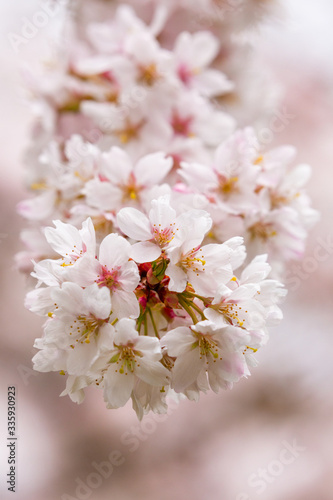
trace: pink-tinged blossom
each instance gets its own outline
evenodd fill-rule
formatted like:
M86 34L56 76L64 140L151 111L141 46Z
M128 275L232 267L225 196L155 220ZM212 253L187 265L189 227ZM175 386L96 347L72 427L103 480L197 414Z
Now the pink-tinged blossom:
M206 147L215 147L223 141L228 135L234 131L235 126L235 122L231 116L226 113L217 110L211 103L194 91L183 91L179 95L178 99L173 107L169 120L173 132L175 137L182 137L184 139L196 137L200 139Z
M45 228L45 235L48 242L55 252L62 256L62 266L65 267L75 264L83 255L87 253L95 258L96 248L96 241L95 230L91 219L89 218L84 222L82 224L82 228L79 230L74 226L70 224L66 224L58 220L54 222L55 228L49 227Z
M249 331L253 331L264 340L266 338L267 326L271 326L278 323L282 318L282 314L277 304L287 293L282 284L274 280L266 279L271 271L271 267L267 262L267 255L258 256L243 270L239 279L234 278L229 283L220 285L210 307L203 312L207 318L216 324L228 324L241 327ZM270 299L274 297L273 301Z
M147 190L161 183L172 167L172 158L166 158L164 153L160 152L144 156L137 163L133 164L128 154L123 150L117 147L113 147L110 152L102 154L99 176L86 184L84 191L88 205L102 210L113 211L118 210L124 206L136 203L136 204L146 197Z
M171 386L178 392L183 392L194 387L195 384L208 377L209 386L214 392L218 392L220 388L229 388L242 377L249 374L243 353L244 349L250 340L250 336L245 330L231 326L217 326L209 321L202 321L190 327L179 327L166 333L160 342L167 351L168 355L176 358L172 373L172 381Z
M238 131L218 147L215 153L213 164L209 166L196 163L191 163L182 162L179 174L190 187L196 191L206 194L209 198L215 202L222 202L227 204L228 208L235 210L235 213L246 211L257 205L256 193L257 181L261 168L257 165L256 140L250 128L243 131Z
M140 282L140 278L137 265L134 261L130 260L131 246L127 240L117 234L110 234L103 239L100 245L98 259L88 255L82 258L78 264L69 270L68 277L82 286L87 286L96 282L99 287L105 287L110 291L112 304L112 319L118 318L119 319L124 317L137 318L140 312L139 304L135 295L134 291Z
M96 239L95 230L91 219L89 218L82 223L82 227L79 231L75 226L58 221L54 221L55 228L49 227L45 228L44 232L46 239L50 246L57 254L62 256L61 259L45 259L38 262L33 262L34 266L34 271L30 274L39 281L37 287L43 283L49 286L54 286L70 279L68 273L72 267L75 267L83 257L88 255L94 258L96 250Z
M108 408L118 408L124 406L131 396L137 382L142 381L150 385L161 389L168 384L169 372L160 362L162 357L161 348L159 340L155 338L139 336L133 320L123 318L117 323L115 329L113 337L113 345L108 354L109 360L107 370L104 375L104 398Z
M147 28L145 24L135 13L134 9L127 5L120 5L117 9L112 20L107 22L91 22L87 28L89 40L94 46L98 53L111 54L118 53L122 51L124 47L124 43L129 33L133 34L138 33L145 32Z
M183 292L189 282L194 289L195 292L206 297L212 297L214 296L219 283L226 283L233 277L232 258L233 249L226 244L212 244L201 246L204 237L211 227L211 219L204 214L193 223L193 216L191 212L183 215L183 223L179 232L176 238L180 243L166 252L170 261L167 268L166 273L170 278L169 289L172 291L179 292ZM242 245L241 238L238 245Z
M49 318L44 327L44 338L36 340L35 347L41 350L33 359L35 369L41 371L58 370L59 366L53 368L55 348L61 352L56 357L62 364L61 369L71 375L84 375L98 357L100 348L107 340L109 333L107 324L111 313L111 305L110 294L106 288L100 288L95 284L83 289L75 283L64 283L61 288L56 287L51 290L51 297L53 301L52 309L48 314ZM48 361L49 349L50 353L49 366Z
M217 55L219 50L219 41L209 31L204 32L199 32L192 34L184 32L179 35L175 43L174 51L174 55L176 62L178 76L185 86L189 88L194 88L202 94L210 97L227 93L233 89L233 85L222 72L209 67Z
M165 196L152 201L149 217L136 209L132 208L125 208L119 211L117 218L117 222L121 231L129 237L140 242L133 244L131 251L131 257L138 263L154 261L161 255L162 251L166 251L172 247L181 244L176 236L183 224L183 217L187 218L193 216L193 227L197 224L201 225L201 218L204 217L206 225L209 220L209 214L198 211L193 211L192 214L181 215L177 217L176 211L170 205L169 197Z

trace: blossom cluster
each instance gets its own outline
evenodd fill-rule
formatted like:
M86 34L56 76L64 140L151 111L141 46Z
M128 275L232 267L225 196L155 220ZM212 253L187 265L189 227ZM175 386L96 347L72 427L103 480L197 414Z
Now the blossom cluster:
M64 144L64 151L53 141L40 159L43 164L43 176L33 187L39 191L36 196L20 203L19 210L25 217L37 223L36 228L27 230L28 237L35 247L33 252L24 252L18 256L22 267L30 264L30 258L36 260L53 254L40 231L41 223L48 223L57 218L78 226L88 217L92 217L99 241L109 232L118 230L116 220L119 209L129 206L148 214L151 200L163 195L169 195L178 213L190 208L207 210L212 220L212 226L207 237L213 242L222 242L236 235L244 237L250 258L260 253L267 253L277 272L290 260L299 258L303 256L308 230L316 220L317 214L311 207L305 186L311 174L311 168L305 164L292 166L295 152L293 147L279 147L269 151L263 151L252 128L237 129L210 154L204 158L204 152L193 139L175 138L183 149L193 147L188 155L159 151L145 155L136 160L123 148L115 146L104 152L97 146L83 141L82 136L74 135ZM196 155L195 161L189 159L189 155ZM37 229L38 237L32 238ZM189 161L182 160L184 155Z
M26 156L28 185L33 195L19 204L18 211L30 224L21 234L27 248L16 256L18 267L33 276L38 285L27 294L26 305L31 311L46 318L43 337L35 342L34 369L41 371L57 371L68 376L65 392L74 402L82 402L86 386L102 388L107 408L119 408L130 399L140 419L147 411L166 412L168 393L176 393L196 401L201 392L218 391L249 375L256 363L254 353L268 341L268 328L282 320L278 304L286 292L280 282L286 263L303 255L308 231L318 217L305 190L311 173L309 165L295 165L295 150L292 146L266 147L256 129L263 113L257 102L265 100L256 79L249 79L243 67L248 51L231 35L244 29L244 11L256 1L244 0L241 9L228 10L229 2L219 2L220 16L214 14L217 3L210 0L192 1L143 0L125 5L118 2L91 0L78 3L77 18L71 21L67 48L44 71L33 70L27 75L38 117L33 135L34 141ZM236 98L241 109L226 104ZM257 113L253 120L253 102Z
M195 400L210 388L216 392L221 388L231 388L234 382L250 374L250 367L256 364L253 354L268 340L267 327L275 324L282 316L277 304L286 292L279 282L267 278L271 268L265 255L258 256L236 276L235 272L244 262L246 255L242 237L234 237L222 243L204 243L205 236L212 226L212 221L207 211L191 209L177 215L167 195L152 200L148 216L131 206L118 211L117 224L123 235L111 233L103 239L97 251L95 230L91 218L85 220L80 230L70 224L55 220L55 228L45 228L46 239L60 258L43 260L35 265L34 275L39 286L27 294L26 305L30 310L47 318L44 328L44 337L36 340L35 347L40 351L33 357L34 368L39 371L57 371L68 375L66 389L62 394L68 394L74 402L83 401L85 387L92 385L103 389L104 398L108 408L122 407L130 398L140 419L147 411L163 412L167 410L166 397L170 389Z

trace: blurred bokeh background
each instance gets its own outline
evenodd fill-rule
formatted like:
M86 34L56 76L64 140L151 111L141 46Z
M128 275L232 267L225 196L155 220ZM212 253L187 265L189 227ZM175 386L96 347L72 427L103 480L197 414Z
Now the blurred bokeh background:
M313 165L313 175L309 188L314 205L321 213L321 219L311 234L304 262L291 266L288 279L290 290L288 298L283 306L285 318L280 327L272 330L270 343L258 355L259 362L250 379L241 381L231 392L203 396L198 404L185 401L172 407L169 417L148 417L139 424L130 406L116 411L106 411L101 395L88 392L84 403L78 407L68 399L57 397L63 388L64 379L58 374L36 374L30 369L34 338L40 336L41 320L25 310L23 304L27 280L14 269L13 256L20 249L19 230L24 224L15 213L16 203L24 198L22 154L27 141L32 116L24 101L19 67L37 57L60 19L55 19L16 54L9 43L8 32L19 32L23 17L29 17L39 4L36 0L8 2L0 0L1 65L0 96L1 111L0 130L1 221L0 230L1 313L0 362L0 498L11 498L6 486L7 460L6 436L7 422L7 387L15 385L17 390L18 417L17 421L18 445L17 498L24 500L113 499L164 500L178 498L221 500L333 500L333 239L333 90L332 32L333 5L330 0L311 2L282 0L283 15L266 23L262 30L260 48L264 60L284 89L283 105L292 118L282 132L275 136L275 144L292 143L298 148L298 160ZM114 462L120 464L112 471L104 463L104 478L95 475L97 464L108 461L115 450Z

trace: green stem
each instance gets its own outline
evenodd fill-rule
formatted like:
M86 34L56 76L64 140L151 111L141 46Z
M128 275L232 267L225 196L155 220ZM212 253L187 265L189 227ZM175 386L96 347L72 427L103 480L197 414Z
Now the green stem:
M145 311L144 318L144 335L147 336L148 334L148 328L147 315Z
M196 316L187 302L181 295L178 295L179 302L183 308L189 315L191 318L194 324L198 323L198 320Z
M154 330L156 337L159 338L159 337L155 321L153 315L153 314L150 308L149 307L148 311Z
M193 297L197 298L203 302L206 303L207 301L207 299L197 294L190 292L186 292L189 296L190 294L192 298Z
M200 315L202 319L202 320L206 320L206 318L203 312L197 305L192 302L190 305L189 303L190 307L191 307L197 311Z
M140 331L141 329L142 323L146 315L147 310L145 310L145 311L141 313L138 319L137 328L137 329L140 335Z

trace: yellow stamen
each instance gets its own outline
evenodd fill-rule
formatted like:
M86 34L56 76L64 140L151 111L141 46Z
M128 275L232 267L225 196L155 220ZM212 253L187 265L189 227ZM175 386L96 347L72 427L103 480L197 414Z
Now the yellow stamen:
M42 182L38 183L32 183L30 187L34 190L38 190L45 189L47 186L45 182Z
M257 165L261 163L264 159L265 158L261 155L259 155L254 162L255 165Z

